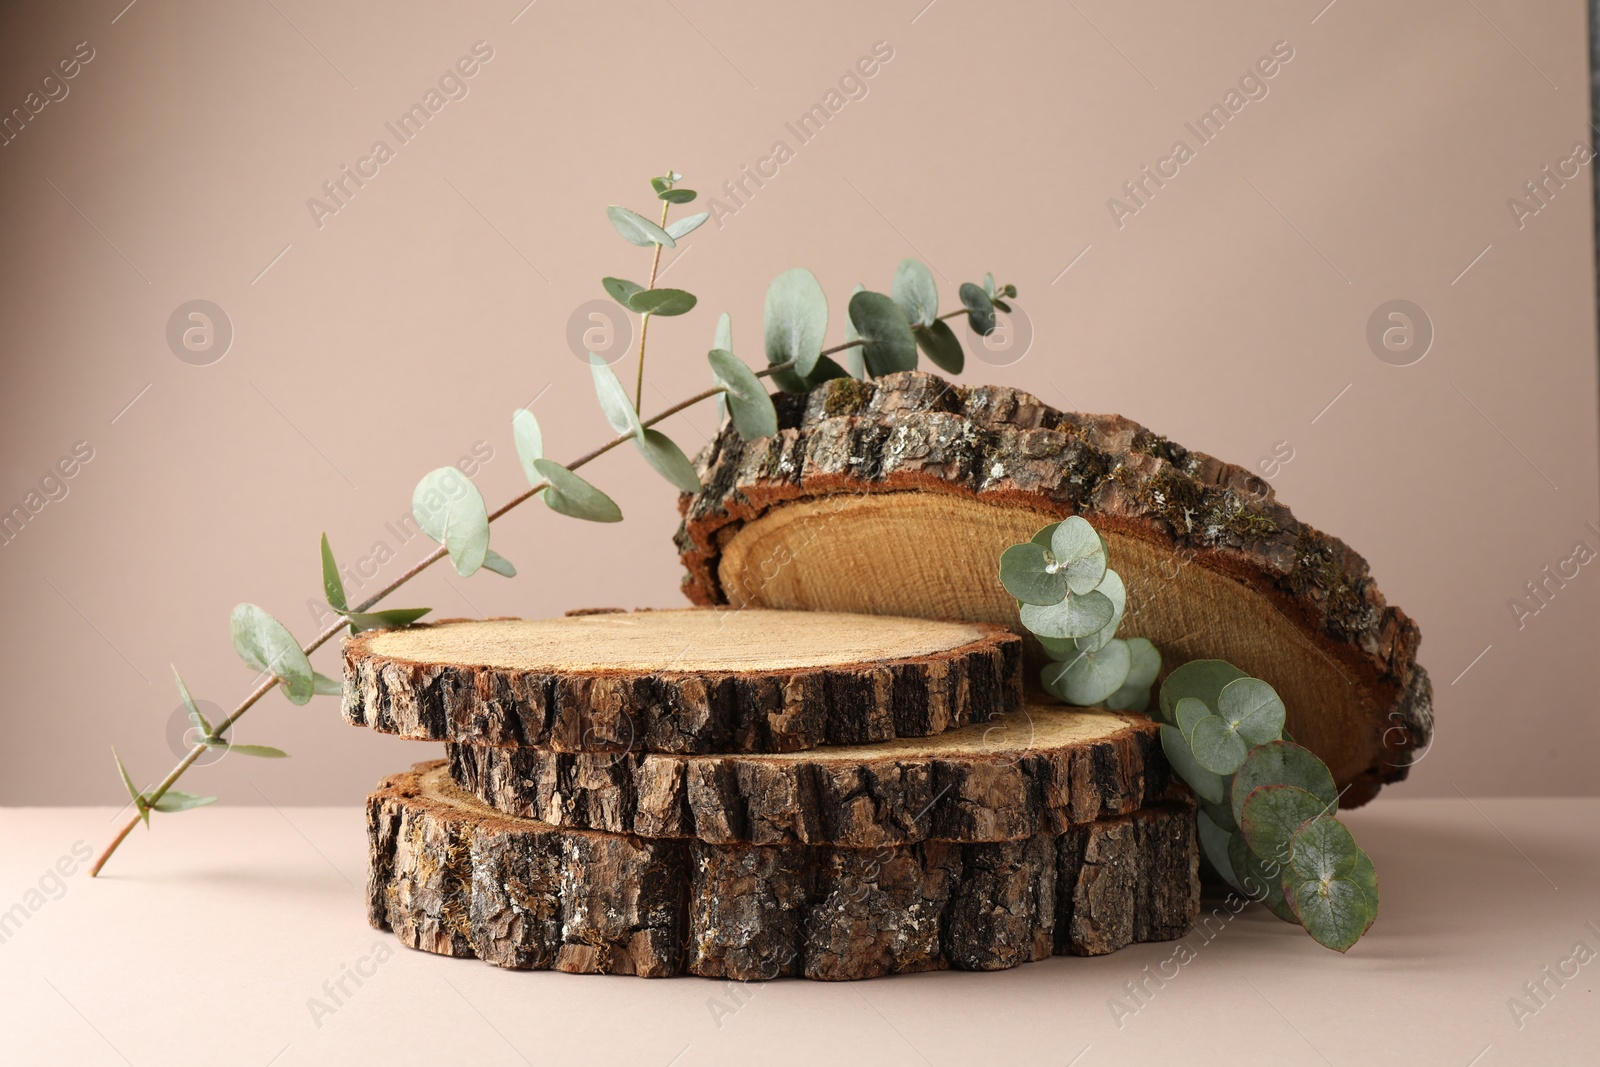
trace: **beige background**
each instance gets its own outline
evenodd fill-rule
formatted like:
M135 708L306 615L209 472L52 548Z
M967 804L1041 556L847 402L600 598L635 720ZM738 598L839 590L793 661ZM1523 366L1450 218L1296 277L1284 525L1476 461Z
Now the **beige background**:
M1588 167L1519 231L1505 201L1589 137L1583 11L1578 4L1309 2L1206 5L863 3L405 4L109 2L13 6L0 19L0 108L19 106L53 64L87 39L95 57L1 154L0 505L18 504L57 460L85 440L95 456L0 554L5 723L0 802L116 802L113 742L143 780L166 772L175 662L201 698L231 706L252 681L228 647L228 610L252 599L309 635L319 531L353 564L405 513L415 478L488 442L494 453L476 478L493 504L523 485L508 435L510 410L533 399L554 457L577 456L608 434L564 331L603 275L645 276L648 255L615 237L605 204L649 205L648 176L674 166L708 196L786 139L795 157L736 212L687 239L666 278L701 295L701 308L653 330L652 407L701 387L715 314L731 310L737 348L754 361L767 279L794 264L815 270L838 310L856 280L884 289L899 258L919 254L937 270L944 299L987 269L1018 285L1034 341L1019 363L968 371L1086 411L1120 411L1187 445L1250 465L1286 441L1294 456L1273 482L1298 515L1361 549L1390 599L1418 618L1436 687L1440 740L1400 792L1409 795L1593 793L1600 577L1587 568L1519 631L1507 602L1597 522L1595 319ZM606 529L529 508L497 524L495 546L523 569L520 578L428 576L399 598L453 615L555 613L574 606L678 604L672 489L621 451L588 470L630 516ZM227 760L188 779L232 803L345 803L430 749L349 730L328 697L300 710L273 695L241 723L237 738L289 748L285 763ZM1295 55L1212 143L1119 230L1105 204L1281 40ZM321 229L305 205L481 39L494 58ZM1426 359L1401 368L1377 360L1363 337L1372 310L1395 297L1421 304L1437 332ZM163 336L170 313L195 297L220 304L236 330L227 356L207 367L180 362ZM894 55L808 145L784 130L880 40ZM702 407L669 428L692 451L714 428ZM424 550L413 541L381 573L391 576Z

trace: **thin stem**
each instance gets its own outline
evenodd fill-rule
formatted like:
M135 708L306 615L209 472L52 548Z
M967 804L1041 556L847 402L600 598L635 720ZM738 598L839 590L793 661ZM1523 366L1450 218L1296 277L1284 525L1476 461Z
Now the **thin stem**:
M640 339L637 363L635 406L636 413L642 413L642 390L644 374L645 346L650 314L641 314ZM662 249L663 245L655 244L649 282L647 289L653 291L657 279ZM660 225L664 230L670 207L670 201L663 201Z
M350 610L352 614L369 611L386 597L447 555L446 546L439 545L405 571L360 604ZM154 789L145 794L147 805L153 804L161 798L209 747L198 743ZM219 737L279 683L273 676L261 682L228 716L217 723L213 732ZM727 390L725 386L715 386L669 407L642 422L643 427L650 427L695 404ZM90 877L97 876L107 861L141 820L142 815L136 812L107 845L89 870ZM577 470L632 438L632 433L616 437L567 465L568 470ZM342 617L327 627L301 649L308 656L325 644L347 626L346 620ZM489 521L493 522L538 493L546 485L542 484L523 491L490 513ZM759 378L792 367L792 361L771 366L755 372Z

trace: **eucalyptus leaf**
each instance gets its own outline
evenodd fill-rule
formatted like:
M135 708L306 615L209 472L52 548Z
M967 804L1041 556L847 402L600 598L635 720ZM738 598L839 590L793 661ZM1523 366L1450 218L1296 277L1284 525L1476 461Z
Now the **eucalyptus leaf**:
M1051 659L1062 661L1067 661L1076 657L1080 651L1076 639L1060 639L1045 637L1036 634L1034 635Z
M753 371L730 351L718 348L710 350L708 357L716 380L728 388L724 396L736 428L742 438L748 441L775 435L777 431L777 415L770 396Z
M1224 800L1220 803L1215 803L1202 799L1200 803L1201 808L1217 826L1230 834L1239 833L1240 829L1233 817L1231 806L1228 802L1225 791Z
M1318 798L1330 812L1336 809L1339 794L1331 774L1325 764L1307 749L1289 742L1275 741L1251 749L1246 759L1235 775L1231 786L1230 801L1236 821L1241 820L1243 803L1253 789L1264 785L1283 784L1297 786Z
M694 190L678 188L670 188L657 193L658 198L666 203L679 204L691 202L696 198L697 194Z
M1205 769L1196 762L1188 742L1176 726L1164 724L1159 728L1163 751L1174 772L1200 797L1213 803L1222 803L1224 798L1224 784L1221 777Z
M910 323L929 327L936 321L938 306L937 286L929 269L919 261L906 257L898 266L892 285L892 296L895 303L899 305Z
M1053 541L1054 534L1061 524L1060 522L1056 522L1047 525L1040 530L1031 538L1031 542L1037 544L1041 545L1046 548L1050 548Z
M1151 641L1142 637L1127 638L1131 659L1129 678L1125 684L1149 689L1159 674L1162 664L1162 659L1160 653Z
M701 212L670 222L665 228L666 232L675 240L680 239L701 226L709 217L709 212Z
M347 618L352 627L352 631L357 633L371 630L396 628L408 625L429 613L431 608L418 608L386 609L380 611L348 614Z
M829 356L820 356L811 373L804 380L804 389L808 391L825 382L831 380L851 377L848 371Z
M1234 680L1224 687L1218 698L1217 711L1248 745L1258 745L1279 739L1285 720L1285 706L1272 687L1259 679L1248 677Z
M1068 594L1067 575L1051 568L1052 559L1047 549L1031 542L1011 546L1002 553L999 563L999 574L1001 582L1006 591L1022 603L1043 606L1055 605L1064 601Z
M1234 679L1246 677L1245 672L1222 660L1193 660L1175 669L1164 682L1160 690L1159 705L1161 716L1166 722L1174 722L1173 710L1178 700L1186 696L1192 696L1203 701L1214 710L1223 687Z
M619 435L632 435L636 438L642 429L638 414L612 368L602 357L590 351L589 360L597 398L609 425Z
M455 466L446 466L431 471L420 480L413 493L412 510L420 529L431 538L445 546L456 571L462 577L471 576L482 564L489 547L490 526L486 505L477 487Z
M916 341L904 314L895 301L883 294L862 289L851 296L848 315L851 331L866 342L860 350L865 371L875 376L915 369L917 361Z
M1119 575L1114 570L1108 569L1104 573L1104 577L1096 589L1111 600L1114 611L1112 619L1098 632L1087 637L1077 639L1075 643L1079 651L1094 652L1110 643L1121 623L1126 605L1126 587ZM1141 687L1148 688L1151 682L1141 682Z
M173 813L213 804L218 798L214 796L200 796L172 789L168 789L159 799L149 803L149 809L165 813Z
M681 315L693 309L698 299L692 294L684 290L668 288L643 289L631 295L627 301L627 306L636 312L664 317Z
M1263 859L1274 860L1281 864L1289 862L1291 840L1301 827L1326 813L1326 808L1318 798L1303 789L1288 785L1262 785L1252 790L1243 803L1240 827L1251 850Z
M342 695L342 685L341 681L313 671L313 689L314 695L332 695L337 696Z
M288 754L282 750L271 746L248 744L230 744L226 746L228 751L258 758L288 758Z
M960 341L945 321L939 320L928 326L913 331L917 344L933 363L950 374L960 374L964 368L964 351Z
M1047 606L1024 604L1020 610L1021 622L1031 631L1044 637L1061 638L1085 637L1103 628L1111 620L1115 609L1109 598L1096 590L1082 595L1069 595L1064 602Z
M606 292L618 303L625 307L629 307L629 298L638 293L644 291L644 287L625 279L607 276L602 279L602 285Z
M1198 839L1204 856L1216 872L1229 884L1242 892L1244 891L1239 879L1234 873L1228 854L1230 833L1217 825L1204 810L1197 814Z
M173 676L183 704L186 709L189 719L202 738L211 738L214 734L213 727L201 712L192 697L189 690L179 674L175 666L172 666Z
M1281 878L1284 894L1302 926L1320 943L1341 952L1347 951L1369 927L1374 910L1358 875L1359 851L1347 829L1334 817L1325 815L1308 822L1291 839L1292 856Z
M666 479L685 493L697 493L701 487L699 477L692 464L679 447L663 433L654 429L644 429L642 435L633 440L649 464Z
M619 522L624 517L617 505L604 493L565 467L553 461L542 458L534 461L535 470L550 484L541 494L548 507L557 512L575 518L597 522Z
M606 214L613 226L624 239L637 246L644 247L655 245L675 247L675 240L658 225L632 211L618 205L612 205L607 208Z
M1145 713L1150 705L1152 697L1151 687L1133 685L1125 681L1122 687L1104 702L1103 706L1109 710L1130 711Z
M1051 539L1051 553L1057 567L1064 572L1070 592L1082 594L1095 590L1103 580L1107 569L1107 555L1102 540L1089 522L1081 516L1073 515L1057 524Z
M322 533L320 546L322 577L327 602L336 612L344 613L347 609L346 595L326 533Z
M145 805L143 796L134 784L128 772L113 747L113 756L122 781L127 791L139 810L144 813ZM148 817L145 820L148 825Z
M988 297L993 298L996 294L994 278L993 273L985 273L983 281L983 290Z
M731 333L731 318L728 312L723 312L717 321L712 348L720 349L731 353L733 349Z
M1125 642L1113 640L1098 652L1084 652L1068 663L1051 663L1044 668L1041 679L1046 689L1066 702L1080 706L1096 706L1120 689L1126 678L1132 661Z
M856 345L845 350L843 354L843 364L853 378L864 378L866 374L863 345ZM844 340L846 344L862 340L861 336L854 324L851 314L847 313L843 323ZM847 307L857 294L866 291L864 285L857 283L851 291Z
M969 326L978 336L986 337L996 329L996 318L993 304L988 293L982 288L972 283L963 283L958 290L963 306L967 309Z
M1347 877L1361 886L1367 899L1368 913L1363 933L1376 919L1378 911L1378 882L1376 870L1370 856L1363 850L1358 849L1357 859Z
M534 467L534 461L543 457L542 442L542 433L536 417L526 408L515 411L512 417L512 429L514 443L522 470L530 486L537 486L543 481Z
M305 705L314 694L313 672L308 659L288 629L265 610L254 604L241 603L233 610L230 621L233 646L240 657L253 670L268 672L280 681L289 700L296 705Z
M508 578L514 577L517 572L513 564L495 551L491 549L486 552L482 567Z
M1244 762L1248 752L1248 747L1220 716L1209 713L1193 724L1190 734L1190 742L1197 762L1215 773L1225 776L1234 774Z
M1213 714L1203 701L1190 697L1186 697L1179 701L1175 711L1175 718L1178 727L1186 739L1190 739L1192 745L1192 736L1195 725L1201 720Z
M766 354L769 364L778 364L792 361L795 377L807 378L815 368L823 346L828 318L827 300L820 284L811 272L802 268L794 268L778 275L769 286L764 307L764 337Z

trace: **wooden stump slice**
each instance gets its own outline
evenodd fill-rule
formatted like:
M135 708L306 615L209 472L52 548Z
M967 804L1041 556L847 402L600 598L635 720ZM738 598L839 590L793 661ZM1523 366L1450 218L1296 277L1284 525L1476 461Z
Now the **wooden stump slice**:
M1419 635L1414 623L1380 594L1363 559L1341 542L1295 519L1266 483L1242 469L1177 445L1124 418L1061 412L1014 388L956 386L931 375L908 371L871 381L832 380L805 396L781 397L779 435L746 442L728 425L698 459L705 488L682 499L684 519L677 536L689 599L697 603L840 611L869 611L1000 623L1022 632L1015 603L998 583L1000 552L1068 514L1085 515L1109 541L1111 563L1129 586L1122 636L1145 636L1157 644L1169 669L1195 658L1222 658L1273 685L1287 702L1290 733L1326 761L1346 793L1344 806L1365 802L1386 782L1401 779L1432 732L1431 685L1415 658Z
M935 842L861 849L808 846L713 845L692 840L656 840L567 828L502 815L453 785L442 762L388 778L368 800L370 921L413 948L515 968L660 976L684 974L752 981L789 975L838 981L945 968L997 970L1059 954L1100 955L1137 941L1170 940L1188 932L1199 908L1198 856L1192 807L1176 801L1019 841L978 844Z
M636 834L648 838L693 838L710 843L807 844L862 848L930 840L977 842L1018 840L1130 812L1156 801L1167 791L1169 779L1156 724L1139 715L1031 703L1019 711L932 737L858 746L831 746L789 754L699 755L564 753L547 749L449 745L448 752L455 783L499 811L558 825Z
M932 735L1021 706L1020 641L1003 627L989 624L812 612L680 609L583 615L545 620L456 620L358 635L345 641L344 716L351 722L411 738L491 745L545 746L557 751L774 752Z

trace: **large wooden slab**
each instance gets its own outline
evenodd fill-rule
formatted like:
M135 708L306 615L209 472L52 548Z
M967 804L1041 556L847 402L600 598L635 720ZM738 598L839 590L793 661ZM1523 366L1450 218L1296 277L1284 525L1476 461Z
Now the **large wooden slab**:
M1199 907L1198 857L1192 808L1172 802L1023 841L965 845L939 842L861 849L804 846L750 846L659 840L562 828L502 815L454 786L442 762L388 778L368 800L370 920L411 947L452 956L475 956L504 967L660 977L681 974L754 980L790 975L839 980L948 968L997 970L1059 954L1100 955L1132 942L1174 939L1189 931Z
M687 594L696 603L827 610L863 610L1002 623L1020 631L1016 606L996 579L1000 552L1067 514L1083 514L1108 538L1112 565L1129 586L1123 636L1147 636L1161 649L1168 669L1195 658L1223 658L1272 684L1288 703L1290 732L1327 762L1352 806L1401 777L1432 733L1431 685L1416 659L1417 626L1381 595L1363 559L1345 544L1297 520L1267 484L1247 471L1170 442L1126 418L1058 411L1019 389L956 386L932 375L909 371L866 382L845 379L828 382L807 396L780 398L780 434L746 443L728 426L698 458L705 488L682 502L685 518L678 534Z
M1017 708L1021 701L1021 642L1004 628L991 624L813 612L682 609L592 614L540 620L457 620L361 634L345 640L344 716L353 723L411 738L477 744L546 746L556 751L775 752L932 735Z

